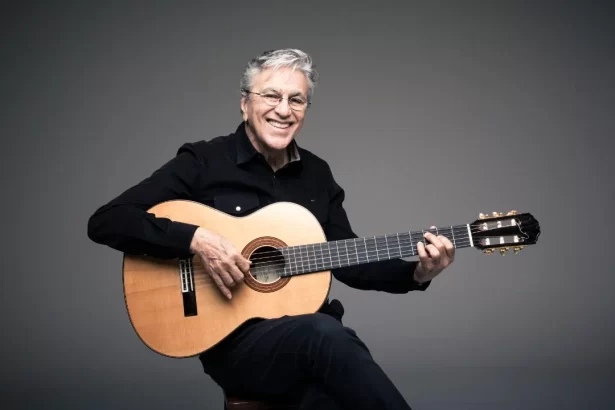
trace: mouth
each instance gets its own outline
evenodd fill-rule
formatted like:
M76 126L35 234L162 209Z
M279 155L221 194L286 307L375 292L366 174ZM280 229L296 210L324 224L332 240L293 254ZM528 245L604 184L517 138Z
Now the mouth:
M281 122L270 119L267 119L268 124L277 129L285 129L289 128L292 124L293 123L287 122Z

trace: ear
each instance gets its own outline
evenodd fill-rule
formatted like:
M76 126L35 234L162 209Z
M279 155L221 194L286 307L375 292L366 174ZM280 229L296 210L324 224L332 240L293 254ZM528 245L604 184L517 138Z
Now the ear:
M247 121L247 103L248 105L247 97L244 95L242 95L240 102L240 108L242 113L242 117L244 121Z

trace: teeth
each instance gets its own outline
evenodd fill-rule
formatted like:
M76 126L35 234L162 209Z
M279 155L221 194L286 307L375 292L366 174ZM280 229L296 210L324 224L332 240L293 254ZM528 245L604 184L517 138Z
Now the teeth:
M280 123L272 120L268 120L269 124L277 128L283 128L281 129L287 128L291 125L287 123L285 124Z

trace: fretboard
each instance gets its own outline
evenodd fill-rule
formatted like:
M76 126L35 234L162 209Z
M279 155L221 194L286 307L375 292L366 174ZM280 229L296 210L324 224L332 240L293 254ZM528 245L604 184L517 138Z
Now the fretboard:
M279 249L285 260L284 271L280 276L290 276L314 272L326 271L338 268L418 255L417 243L421 241L425 244L424 232L431 232L436 235L442 235L448 238L456 249L473 246L469 225L459 225L449 227L369 237L357 238L289 247Z

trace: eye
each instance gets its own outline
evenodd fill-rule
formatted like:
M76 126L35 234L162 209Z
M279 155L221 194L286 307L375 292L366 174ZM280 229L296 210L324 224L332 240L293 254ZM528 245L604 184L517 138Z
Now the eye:
M279 95L270 93L268 93L263 95L264 98L272 100L279 100L282 98Z
M302 105L306 103L306 100L300 97L294 97L290 99L290 103L300 105Z

